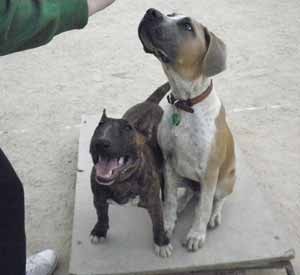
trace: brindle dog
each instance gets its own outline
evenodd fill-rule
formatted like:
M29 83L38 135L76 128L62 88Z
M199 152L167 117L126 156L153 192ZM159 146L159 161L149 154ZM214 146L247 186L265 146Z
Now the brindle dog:
M170 89L169 83L167 83L160 87L145 101L132 107L125 113L121 119L109 118L104 111L100 122L93 135L90 146L90 151L94 164L91 175L91 186L94 197L94 203L97 213L98 219L96 224L91 232L91 239L92 243L98 243L101 239L106 237L109 226L108 210L109 206L108 202L111 200L119 204L125 204L133 200L138 200L138 206L147 209L152 221L155 250L156 254L162 257L169 257L172 252L172 247L164 229L162 206L160 196L160 192L163 183L162 166L163 157L157 142L157 128L162 116L163 112L161 108L158 104Z

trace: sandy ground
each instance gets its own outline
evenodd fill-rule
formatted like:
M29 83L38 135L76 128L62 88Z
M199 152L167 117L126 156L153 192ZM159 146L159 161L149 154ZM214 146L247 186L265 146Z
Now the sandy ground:
M299 50L300 38L300 6L298 0L282 1L236 1L199 0L187 1L141 0L137 1L119 0L110 8L91 19L88 26L83 30L60 35L46 47L0 58L0 143L14 165L24 183L26 195L26 220L28 244L28 255L50 246L59 253L61 263L56 275L67 274L71 234L74 197L74 189L80 117L83 113L90 114L99 113L103 106L110 112L125 109L143 99L156 87L166 80L157 61L144 53L137 37L137 26L145 10L150 7L159 8L166 12L178 11L195 17L224 39L229 49L228 70L215 79L215 86L226 107L230 123L237 140L254 172L279 223L284 223L298 253L300 253L300 138L300 77L300 54ZM300 274L300 257L293 262Z

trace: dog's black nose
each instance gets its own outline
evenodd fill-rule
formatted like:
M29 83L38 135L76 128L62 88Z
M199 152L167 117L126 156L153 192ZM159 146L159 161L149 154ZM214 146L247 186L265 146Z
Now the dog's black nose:
M163 17L163 14L159 11L155 9L151 8L147 10L146 14L150 17L154 19L159 19L160 21Z
M111 146L111 142L109 140L105 139L99 139L98 141L97 139L96 145L96 149L100 151L103 149L107 149Z

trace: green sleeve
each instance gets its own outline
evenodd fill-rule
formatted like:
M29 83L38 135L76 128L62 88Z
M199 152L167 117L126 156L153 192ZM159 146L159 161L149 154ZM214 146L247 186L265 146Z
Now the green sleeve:
M0 0L0 56L14 52L32 48L45 44L51 40L54 36L67 30L83 28L87 23L88 19L88 8L86 0Z

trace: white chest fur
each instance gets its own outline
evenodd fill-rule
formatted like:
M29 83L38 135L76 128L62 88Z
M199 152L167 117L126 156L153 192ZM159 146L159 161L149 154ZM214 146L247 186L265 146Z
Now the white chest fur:
M164 114L158 130L158 142L162 149L165 159L170 162L175 171L181 176L187 178L197 181L201 180L202 175L206 168L212 144L213 143L216 131L216 126L215 121L220 111L221 103L214 90L213 90L209 96L203 101L193 107L194 111L192 114L178 109L174 106L167 103L163 104ZM178 126L172 125L172 115L177 112L181 118L180 124Z

